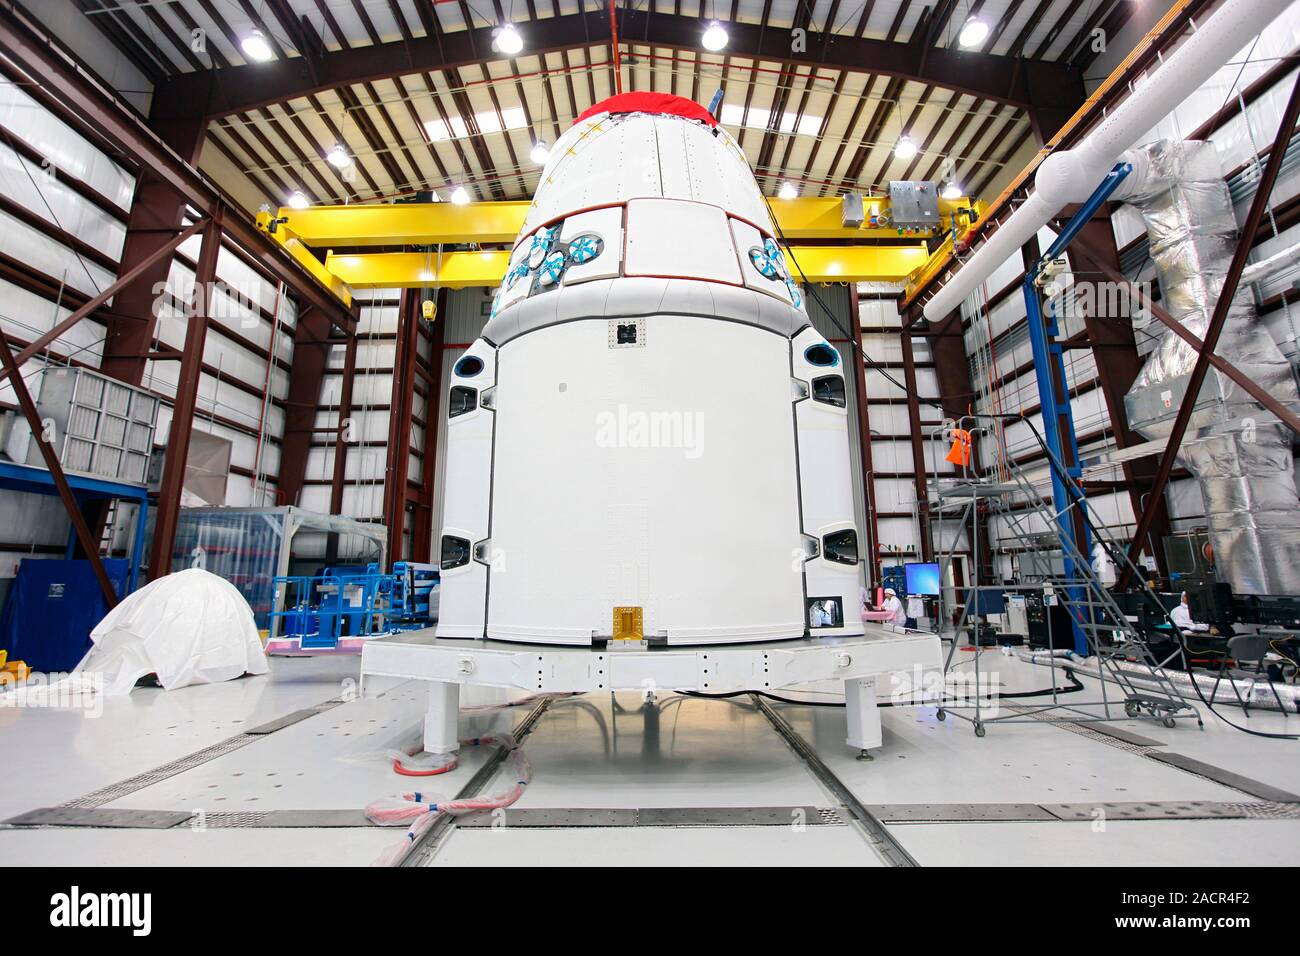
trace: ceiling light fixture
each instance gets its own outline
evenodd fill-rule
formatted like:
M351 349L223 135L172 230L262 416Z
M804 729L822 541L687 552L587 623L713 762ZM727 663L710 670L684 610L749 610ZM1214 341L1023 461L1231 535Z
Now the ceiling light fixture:
M544 166L549 159L550 153L549 149L544 141L538 140L531 150L530 157L533 162L540 166Z
M901 160L907 160L912 158L918 153L918 148L914 142L905 133L897 140L894 150L895 157Z
M240 47L243 52L250 60L258 62L265 62L274 58L275 54L266 37L260 29L254 29L251 33L241 39Z
M970 17L962 27L958 39L960 46L968 48L981 45L989 35L989 26L977 17Z
M962 198L963 192L959 184L951 180L942 187L941 198L948 200L957 200Z
M351 165L352 160L346 149L340 144L336 144L327 154L326 159L332 166L342 169Z
M781 184L776 197L783 200L791 200L799 197L799 192L797 188L793 183L786 181Z
M456 205L465 205L471 203L471 197L467 189L463 186L457 184L450 193L450 201Z
M729 36L726 30L717 20L711 22L702 35L701 42L704 48L711 52L717 52L727 47Z
M296 190L288 197L287 204L290 208L297 209L305 209L311 204L305 194L300 190Z
M496 31L492 45L496 51L509 56L514 56L523 50L524 42L522 36L512 24L506 24Z

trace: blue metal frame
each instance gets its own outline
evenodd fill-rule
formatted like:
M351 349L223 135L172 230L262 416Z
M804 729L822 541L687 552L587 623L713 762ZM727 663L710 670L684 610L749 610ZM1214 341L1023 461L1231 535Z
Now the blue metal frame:
M298 639L302 650L334 649L343 637L369 637L379 633L376 623L377 601L386 588L391 588L391 575L380 573L376 562L362 567L324 567L312 575L277 576L273 580L278 610L273 607L270 618L281 620L280 636ZM355 595L360 597L360 604L354 605L346 602Z
M148 509L148 487L134 485L65 472L68 484L79 502L95 500L120 499L139 504L129 566L128 593L135 590L142 561ZM59 493L50 472L44 468L0 461L0 488L28 493L55 495ZM75 534L69 540L66 556L70 558L75 550Z
M1058 332L1056 316L1051 310L1044 316L1037 281L1047 264L1058 258L1132 170L1131 164L1120 163L1113 168L1094 192L1065 226L1043 256L1027 271L1022 284L1025 302L1045 440L1057 462L1074 462L1065 471L1077 483L1081 478L1077 441L1061 345L1055 338ZM1082 540L1077 540L1071 514L1071 508L1086 509L1085 499L1074 493L1056 467L1049 462L1053 504L1060 533L1086 558L1092 553L1086 522L1082 528ZM1074 625L1075 651L1083 656L1088 653L1086 636L1076 619ZM1076 569L1072 558L1066 554L1064 571L1067 578L1073 578ZM1064 393L1058 400L1053 380L1062 382ZM1077 588L1072 590L1071 599L1082 600L1082 595Z

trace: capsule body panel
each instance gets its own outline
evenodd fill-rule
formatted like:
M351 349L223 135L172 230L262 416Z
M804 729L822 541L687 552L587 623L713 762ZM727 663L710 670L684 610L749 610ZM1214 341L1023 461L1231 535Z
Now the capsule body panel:
M450 385L439 636L584 645L619 636L673 644L707 644L859 633L857 540L852 503L844 380L839 354L809 324L801 289L789 273L763 198L743 155L726 132L699 119L657 113L601 113L577 124L556 144L482 336L455 367Z

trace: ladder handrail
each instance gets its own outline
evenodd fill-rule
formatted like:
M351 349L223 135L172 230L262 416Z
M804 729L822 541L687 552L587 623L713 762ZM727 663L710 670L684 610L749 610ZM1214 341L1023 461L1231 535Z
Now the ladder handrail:
M1124 649L1138 653L1140 660L1164 692L1190 708L1186 698L1151 652L1144 635L1129 621L1112 594L1093 573L1090 557L1082 554L1072 539L1061 531L1059 520L1052 520L1047 523L1063 555L1069 558L1075 570L1075 579L1049 582L1060 585L1062 599L1104 668L1113 672L1118 682L1131 692L1137 692L1124 673L1110 666L1110 658L1103 653L1095 632L1104 630L1124 634ZM1122 562L1137 570L1128 559L1127 550L1118 546L1091 520L1082 488L1046 442L1034 423L1024 415L994 415L970 413L954 424L944 423L935 435L962 425L967 420L1020 421L1027 426L1045 457L1049 470L1055 471L1067 490L1070 501L1065 510L1076 507L1095 539L1114 560L1118 553ZM1008 458L1006 471L1035 512L1058 519L1060 514L1039 492L1022 468ZM1008 519L1014 533L1022 540L1031 540L1021 517L1014 509L999 512ZM1139 573L1140 589L1173 625L1168 611ZM1070 592L1075 589L1083 590L1089 600L1081 600ZM969 618L969 608L963 608L961 628ZM978 498L972 489L970 509ZM964 525L966 514L965 509L961 518Z

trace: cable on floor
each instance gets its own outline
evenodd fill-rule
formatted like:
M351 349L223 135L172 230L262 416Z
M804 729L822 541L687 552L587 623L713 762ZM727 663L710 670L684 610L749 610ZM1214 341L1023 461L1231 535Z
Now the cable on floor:
M416 791L405 791L391 798L382 799L367 806L364 812L370 821L381 826L395 826L410 823L406 839L390 847L373 864L377 866L393 867L400 864L429 829L443 816L459 816L479 811L500 809L513 805L520 798L531 779L532 768L513 734L501 733L460 740L461 746L485 746L498 745L507 749L509 764L505 774L515 782L504 791L490 796L440 802L436 796Z
M759 690L746 690L715 694L683 690L675 692L683 696L707 699L729 699L750 695L756 695L776 702L799 705L842 708L846 706L843 701L833 701L791 698ZM998 699L1021 699L1074 693L1084 690L1084 686L1069 668L1062 668L1066 678L1070 683L1067 687L1048 687L1031 691L997 694ZM915 706L911 703L880 702L879 707ZM962 701L954 698L945 698L942 703L962 703ZM926 701L917 703L934 704L940 701Z

